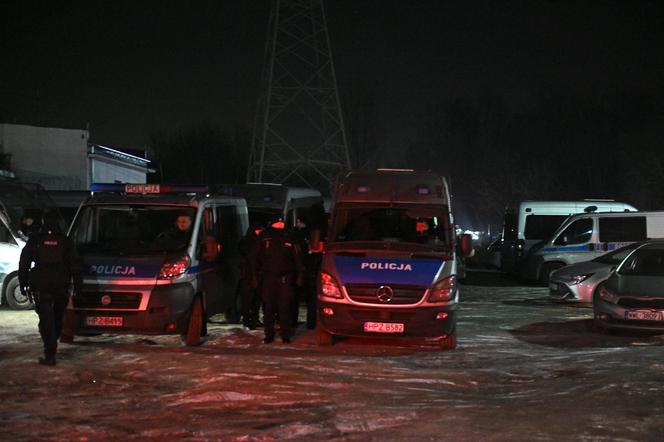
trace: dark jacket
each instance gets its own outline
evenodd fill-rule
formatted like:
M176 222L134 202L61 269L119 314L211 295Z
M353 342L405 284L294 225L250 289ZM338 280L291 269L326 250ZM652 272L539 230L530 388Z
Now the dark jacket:
M19 265L19 282L21 287L29 286L32 290L41 291L47 291L53 288L67 287L73 278L75 291L80 291L82 281L80 260L73 242L65 235L54 228L46 229L30 238L21 253Z
M280 229L269 228L259 236L257 247L254 252L254 257L255 269L258 276L264 279L269 279L283 277L295 278L296 282L302 281L304 271L301 258L301 254L299 246L285 230Z

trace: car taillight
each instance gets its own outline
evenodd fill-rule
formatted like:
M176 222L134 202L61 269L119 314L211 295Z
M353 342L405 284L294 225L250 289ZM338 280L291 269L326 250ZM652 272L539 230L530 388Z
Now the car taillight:
M173 260L166 261L162 266L159 275L159 279L172 279L182 275L188 270L191 261L188 255L185 254L177 259Z
M319 281L320 293L322 296L336 298L342 298L341 290L338 284L333 276L329 274L324 272L320 272L319 277Z
M454 296L455 286L455 276L450 276L443 279L434 284L430 289L430 293L428 298L428 302L442 302L451 300Z

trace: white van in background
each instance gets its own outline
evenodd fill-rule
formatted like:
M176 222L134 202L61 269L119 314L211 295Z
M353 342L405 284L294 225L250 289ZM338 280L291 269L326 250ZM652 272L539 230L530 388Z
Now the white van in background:
M536 201L528 200L511 204L506 207L502 234L501 257L501 271L508 273L518 273L521 262L527 255L529 250L533 245L550 237L563 222L571 215L587 212L617 212L636 211L637 209L628 204L611 200L590 199L579 201Z
M664 211L659 212L591 213L574 215L565 221L550 238L532 247L524 261L520 272L521 276L529 280L538 281L548 283L549 275L552 271L564 266L593 259L607 252L624 246L633 242L664 238Z

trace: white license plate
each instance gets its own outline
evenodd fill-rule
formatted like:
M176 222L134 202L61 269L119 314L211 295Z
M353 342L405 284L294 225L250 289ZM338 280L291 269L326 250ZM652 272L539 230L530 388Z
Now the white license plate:
M104 316L100 317L96 317L85 317L85 324L88 326L111 327L119 327L123 326L123 317L108 317Z
M632 311L627 311L625 314L625 319L630 320L658 321L664 321L664 312L660 311L640 310L634 310Z
M400 323L390 323L368 322L364 322L364 332L383 333L404 333L404 324Z

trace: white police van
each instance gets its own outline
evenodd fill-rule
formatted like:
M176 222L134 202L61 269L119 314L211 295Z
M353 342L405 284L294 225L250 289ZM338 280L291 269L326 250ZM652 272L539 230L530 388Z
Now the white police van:
M607 199L587 199L576 201L541 201L529 200L511 203L505 209L504 221L500 251L500 267L502 272L511 273L518 273L520 266L532 246L550 237L555 231L570 215L587 212L617 212L636 211L637 209L628 204Z
M320 345L332 344L334 336L374 337L386 335L436 340L442 348L456 348L456 318L458 302L456 238L447 181L436 173L407 170L380 169L375 171L351 171L337 183L334 198L334 206L318 281L318 313L317 340ZM471 244L469 235L462 235L462 254L470 254Z
M633 242L664 238L664 212L659 212L612 212L579 214L571 216L547 239L532 247L520 270L521 276L526 279L548 284L550 272L567 265L591 260L605 253L619 248ZM558 288L551 286L554 291Z
M206 187L172 186L156 184L93 184L91 197L82 203L69 231L83 262L83 288L70 302L66 314L65 341L75 334L116 333L160 334L180 334L187 345L197 345L206 331L206 318L223 311L233 302L238 276L237 244L249 225L246 204L243 199L208 195Z
M24 183L10 180L0 182L0 304L8 306L13 309L28 309L34 307L28 298L21 293L18 280L18 269L21 252L27 241L31 231L37 232L40 228L43 214L50 211L58 212L55 206L45 191L40 185L33 183ZM64 220L60 224L64 231Z

